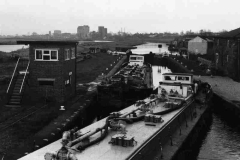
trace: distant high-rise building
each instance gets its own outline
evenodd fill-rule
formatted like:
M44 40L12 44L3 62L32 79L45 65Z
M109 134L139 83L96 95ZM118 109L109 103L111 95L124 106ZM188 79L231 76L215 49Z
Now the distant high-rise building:
M51 31L49 31L49 36L51 36Z
M78 37L84 39L89 38L89 33L90 29L88 25L83 25L85 26L78 26L77 31L77 33Z
M61 35L61 30L54 30L53 36L56 37L60 37Z
M101 38L103 38L107 36L107 28L104 28L104 26L99 26L98 28L98 32Z
M104 34L105 36L104 37L108 36L107 35L107 28L104 28Z

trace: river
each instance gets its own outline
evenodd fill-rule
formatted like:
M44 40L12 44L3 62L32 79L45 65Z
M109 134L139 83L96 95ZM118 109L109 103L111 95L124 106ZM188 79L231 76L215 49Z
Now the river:
M0 45L0 51L5 52L10 52L18 50L19 49L26 48L30 47L27 45Z
M216 112L217 106L213 106L213 108L208 125L205 130L204 136L201 137L201 139L198 139L198 142L194 148L188 148L188 150L195 150L191 157L196 157L190 160L240 160L240 129L237 121L236 123L229 122L229 117L225 117L220 113ZM131 51L134 53L141 54L145 54L151 52L155 53L159 53L158 43L149 43L145 44L136 46L138 48ZM163 67L153 66L153 81L154 87L158 87L159 80L161 80L161 74L167 72L171 71L167 68ZM168 45L162 44L161 52L165 52L169 53L168 50ZM161 73L157 72L160 67L161 69Z
M140 54L147 54L151 52L156 54L165 53L170 54L170 52L168 50L168 46L164 43L145 43L147 44L138 45L133 47L138 47L135 49L130 50L133 52L131 53ZM158 45L162 45L162 48L158 48ZM174 55L178 53L175 52L171 54L173 54Z

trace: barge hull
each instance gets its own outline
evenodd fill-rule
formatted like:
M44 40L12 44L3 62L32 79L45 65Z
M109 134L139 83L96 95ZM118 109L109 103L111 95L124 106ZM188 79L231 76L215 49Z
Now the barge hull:
M190 101L186 106L176 110L172 112L162 116L164 122L156 125L157 126L147 126L142 122L135 122L137 123L127 125L127 130L129 134L133 136L137 142L136 146L130 147L114 146L108 143L113 135L119 132L111 131L107 137L96 145L91 146L85 150L79 153L77 151L76 156L77 158L83 160L93 160L100 159L98 160L128 159L132 159L136 160L143 159L148 159L148 155L152 155L153 151L159 150L163 144L167 142L170 137L172 133L178 126L182 121L183 123L185 119L192 114L194 110L194 106L192 106ZM54 152L61 148L61 139L55 142L32 153L20 159L21 160L26 160L30 159L41 160L43 159L45 153L50 152ZM91 125L86 127L81 130L83 132L87 132L104 125L106 118L105 118ZM133 105L121 111L122 114L130 112L137 107ZM94 139L102 134L101 133L99 133L90 138ZM164 103L161 102L157 104L163 106Z

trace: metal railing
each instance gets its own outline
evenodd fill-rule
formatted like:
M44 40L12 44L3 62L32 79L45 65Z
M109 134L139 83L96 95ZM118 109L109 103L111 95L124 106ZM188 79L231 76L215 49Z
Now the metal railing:
M8 93L10 87L14 76L19 62L20 58L21 57L19 57L17 62L13 73L8 87L7 92Z
M22 89L25 79L28 69L30 62L31 61L29 61L25 72L23 80L21 86L19 93L21 93Z

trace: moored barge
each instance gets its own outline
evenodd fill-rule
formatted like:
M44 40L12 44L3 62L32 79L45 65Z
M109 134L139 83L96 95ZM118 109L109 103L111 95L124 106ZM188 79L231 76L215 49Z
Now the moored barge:
M158 94L149 97L141 101L138 101L133 105L118 112L112 112L109 116L74 133L68 135L74 135L72 136L63 136L63 138L20 159L21 160L25 160L32 159L39 160L44 158L48 160L61 159L68 157L69 159L88 160L111 160L115 159L119 160L126 159L149 159L148 155L149 155L155 151L157 147L159 151L163 145L171 136L171 132L170 128L177 127L181 121L185 121L183 117L190 116L194 111L194 107L192 103L195 99L198 86L193 84L192 74L172 74L168 73L163 75L163 78L158 89ZM210 93L210 88L205 88L203 92L198 90L198 94L202 95L202 101L205 101L205 95Z
M111 107L119 109L124 107L129 100L133 102L134 101L145 98L150 95L153 89L152 72L151 64L145 62L144 60L144 56L140 55L130 55L129 58L129 62L123 65L123 66L117 73L112 76L107 78L97 87L98 91L98 99L99 105L104 107L111 106Z

